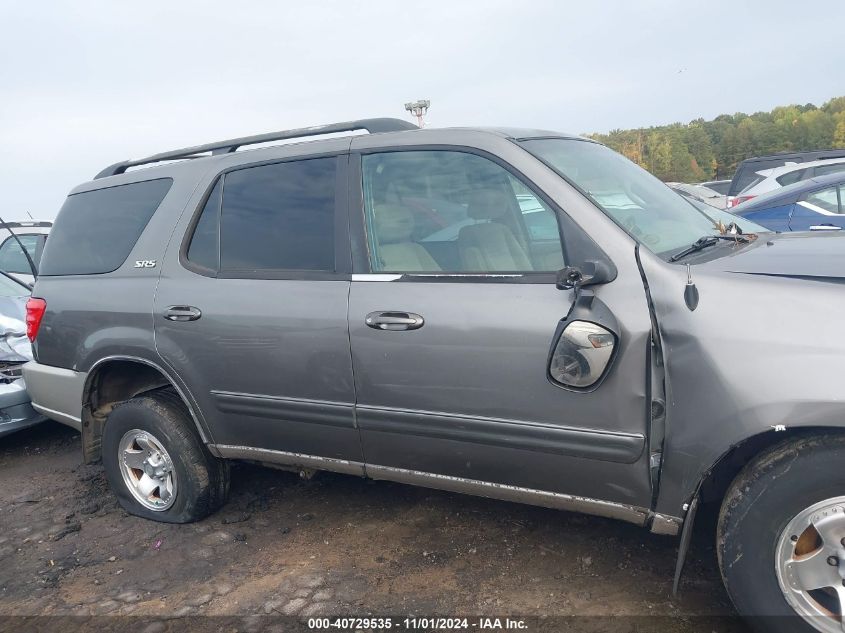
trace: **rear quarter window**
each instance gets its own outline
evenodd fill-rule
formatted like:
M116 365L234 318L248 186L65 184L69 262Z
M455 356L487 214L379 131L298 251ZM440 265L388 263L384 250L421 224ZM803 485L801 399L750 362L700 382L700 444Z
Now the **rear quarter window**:
M62 207L45 246L39 273L46 276L57 275L96 274L111 272L120 267L126 259L152 216L161 203L172 184L172 179L166 178L140 182L70 195Z

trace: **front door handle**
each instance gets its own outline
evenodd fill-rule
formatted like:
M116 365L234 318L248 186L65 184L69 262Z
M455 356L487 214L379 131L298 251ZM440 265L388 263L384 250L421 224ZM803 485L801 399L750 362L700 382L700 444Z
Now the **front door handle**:
M200 309L193 306L183 305L173 305L166 308L164 314L164 318L173 321L194 321L200 318L202 313L201 313Z
M822 224L818 225L814 225L809 227L809 231L837 231L842 230L842 227L831 224Z
M422 316L414 313L398 311L385 311L383 312L372 312L367 315L365 319L365 324L373 329L399 331L420 329L424 324L424 320Z

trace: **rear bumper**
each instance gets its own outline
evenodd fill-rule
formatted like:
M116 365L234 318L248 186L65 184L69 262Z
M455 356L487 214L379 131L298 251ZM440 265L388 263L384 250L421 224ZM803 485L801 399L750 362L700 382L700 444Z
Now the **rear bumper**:
M8 434L34 425L44 421L45 416L35 411L31 404L23 378L7 384L0 384L0 437Z
M32 361L23 365L23 375L34 409L47 417L70 426L81 431L81 421L82 399L84 387L87 376L86 372L81 372L49 366Z

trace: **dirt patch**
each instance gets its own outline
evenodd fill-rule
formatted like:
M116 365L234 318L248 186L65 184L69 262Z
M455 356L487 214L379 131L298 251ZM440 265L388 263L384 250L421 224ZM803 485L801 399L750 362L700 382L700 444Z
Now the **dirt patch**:
M199 523L187 525L159 524L129 516L117 506L99 466L81 466L79 437L70 429L51 423L0 440L0 615L220 615L482 614L625 616L676 616L660 625L666 630L692 631L691 616L734 614L719 578L706 517L695 537L680 598L670 597L677 542L622 522L326 473L306 481L290 473L242 464L233 467L231 500L221 512Z

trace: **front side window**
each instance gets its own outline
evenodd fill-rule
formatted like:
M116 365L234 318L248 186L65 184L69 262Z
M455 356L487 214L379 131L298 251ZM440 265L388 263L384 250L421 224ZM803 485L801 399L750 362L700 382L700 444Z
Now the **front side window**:
M806 202L831 213L841 213L840 209L838 187L834 186L813 193L806 196Z
M373 272L482 274L489 273L524 273L557 271L565 265L556 213L526 186L500 165L480 156L460 152L439 151L406 151L364 155L362 159L365 218L368 236L370 267Z
M581 190L600 209L636 240L665 259L706 235L712 235L718 231L715 222L656 178L621 155L600 144L578 139L552 138L524 140L521 145Z
M220 219L220 270L225 271L297 270L310 271L335 271L334 230L337 158L330 157L271 164L241 169L226 173L223 181L222 208ZM212 226L203 238L207 245L214 239Z
M32 271L27 257L14 237L10 236L0 246L0 270L8 273L32 275ZM36 266L38 265L38 250L39 240L43 239L43 236L34 234L17 235L16 236L30 256Z

